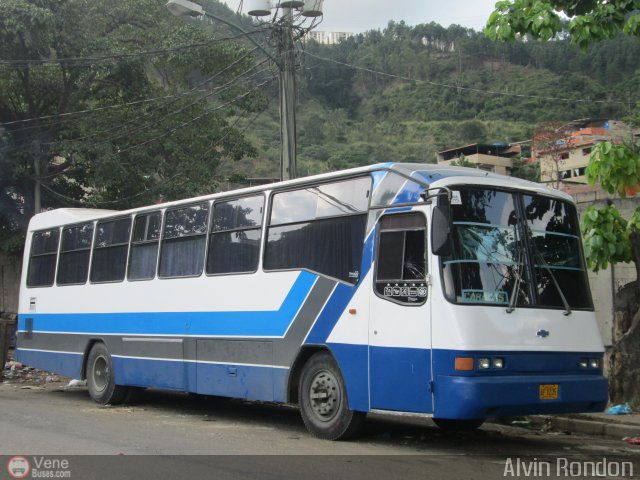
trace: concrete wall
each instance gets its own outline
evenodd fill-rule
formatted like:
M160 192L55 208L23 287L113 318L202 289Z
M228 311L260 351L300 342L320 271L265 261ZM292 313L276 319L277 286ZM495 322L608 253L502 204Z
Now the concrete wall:
M605 346L610 346L612 339L613 313L613 299L617 291L623 286L636 279L636 271L633 263L619 264L614 267L610 266L606 269L597 273L589 272L590 285L599 325ZM578 193L573 195L578 205L578 210L580 214L588 207L593 205L598 208L605 207L609 199L619 209L623 217L628 219L639 204L638 198L626 199L613 198L605 192L589 192L587 193Z
M21 265L21 259L17 259L13 257L9 257L0 252L0 312L17 313L18 309L18 299Z

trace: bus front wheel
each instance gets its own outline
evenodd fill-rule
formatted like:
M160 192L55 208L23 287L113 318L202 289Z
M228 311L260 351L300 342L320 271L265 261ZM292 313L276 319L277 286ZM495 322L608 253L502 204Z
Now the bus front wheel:
M87 360L86 374L88 390L91 398L96 402L104 405L109 404L113 405L123 403L128 391L127 387L116 385L111 356L106 346L102 343L97 343L92 347Z
M321 439L334 440L345 439L356 435L364 423L364 413L354 411L349 409L345 384L335 359L329 354L325 352L320 352L313 355L304 365L299 385L299 397L301 416L306 427L312 435Z

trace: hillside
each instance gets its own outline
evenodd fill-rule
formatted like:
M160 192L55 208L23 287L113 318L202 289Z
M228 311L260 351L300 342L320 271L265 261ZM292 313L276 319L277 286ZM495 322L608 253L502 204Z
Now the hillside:
M298 131L298 172L304 175L382 161L434 162L437 150L475 142L510 142L528 139L539 123L588 117L625 118L638 100L640 76L636 61L640 56L640 42L632 38L622 38L599 44L584 54L561 39L547 43L528 41L511 44L493 44L480 33L458 26L446 28L433 24L413 26L391 22L385 30L367 32L332 47L308 42L300 56L303 73L299 82ZM272 101L269 110L261 115L247 132L259 152L259 158L228 166L231 171L250 177L277 177L279 169L279 130L277 101Z

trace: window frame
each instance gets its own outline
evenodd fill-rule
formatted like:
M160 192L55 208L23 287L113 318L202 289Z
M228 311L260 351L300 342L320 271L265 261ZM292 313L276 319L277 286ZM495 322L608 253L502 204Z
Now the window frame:
M430 265L429 258L429 228L428 219L425 211L421 210L412 210L410 211L396 212L383 214L376 222L376 241L374 254L375 266L372 281L372 289L375 295L383 300L406 307L421 307L425 305L429 299L430 295L429 286ZM385 296L379 293L377 289L379 264L380 239L382 232L407 232L410 231L424 231L425 249L424 248L425 259L425 269L424 286L427 290L427 295L423 300L413 303L404 302L391 297ZM401 228L397 228L381 230L380 225L382 220L389 217L406 215L421 216L424 221L424 227ZM407 245L403 245L403 259L404 257L404 247Z
M206 269L207 249L207 243L209 232L209 223L213 202L207 199L202 201L178 205L163 210L159 242L159 247L156 265L156 274L154 278L165 280L185 278L196 278L200 277L204 274ZM162 256L164 245L167 240L171 243L172 240L181 240L198 237L204 237L203 258L200 273L189 275L161 275L160 270L162 263ZM192 234L165 239L166 218L169 213L174 211L183 210L200 205L206 205L208 209L205 219L204 233L200 234Z
M150 281L158 278L158 270L160 254L160 243L162 235L162 231L164 226L164 213L162 209L156 209L148 211L139 212L132 215L132 222L126 270L125 278L127 282L135 282ZM137 278L133 279L129 277L130 271L131 254L133 250L134 243L133 239L136 219L145 215L149 216L157 213L160 217L160 222L158 239L154 241L147 240L135 243L135 245L145 245L157 243L157 252L153 276L149 278Z
M123 216L115 217L96 220L94 227L94 238L91 251L90 265L88 278L90 284L97 284L120 283L128 280L129 257L131 249L131 242L133 234L134 219L135 217L131 215L125 215ZM127 250L125 260L125 266L124 277L120 280L94 281L91 279L93 271L97 238L98 226L102 223L116 222L124 219L129 219L129 237L127 243L122 243L115 245L111 245L104 247L99 247L98 250L106 249L116 247L127 246Z
M268 207L265 212L265 217L263 222L262 245L260 264L263 272L268 273L275 272L306 271L322 277L329 278L345 285L353 287L359 284L363 279L362 272L359 273L357 282L353 283L305 267L301 268L267 269L264 267L269 233L269 229L273 227L282 227L332 219L339 218L365 216L366 220L364 223L364 240L362 246L363 252L367 236L367 227L369 214L371 211L371 203L373 196L373 191L374 181L371 173L364 174L360 173L343 177L331 178L320 182L306 183L269 191L269 198L267 199ZM363 212L343 215L323 217L302 221L283 223L279 223L275 225L270 224L272 215L274 199L275 195L328 184L338 183L367 178L369 181L367 208Z
M263 263L263 256L265 248L265 234L267 226L267 213L269 210L269 199L265 191L261 191L253 194L249 194L215 199L211 202L210 207L209 222L207 228L207 237L205 247L205 255L204 274L208 277L212 277L234 275L245 275L254 274L261 270ZM217 234L225 234L250 230L256 230L260 232L258 259L255 269L250 271L218 273L208 273L207 269L209 261L211 239ZM240 200L247 198L256 198L261 196L263 200L262 209L261 224L257 227L245 227L217 232L212 232L215 208L217 204L230 202Z
M572 208L577 225L579 226L579 215L577 206L574 202L562 197L524 189L511 188L506 186L488 185L469 183L462 183L448 186L451 190L472 189L488 189L493 191L506 193L517 198L514 203L517 204L516 208L520 209L520 203L525 196L536 196L542 198L546 198L552 201L564 202ZM440 256L437 260L440 283L442 294L442 298L451 305L462 307L493 307L504 308L504 305L491 303L461 303L453 300L447 292L447 289L443 267L445 260L445 256ZM529 292L532 304L524 305L517 305L517 309L547 310L554 311L561 310L556 306L540 305L537 290L535 292L535 277L532 271L531 276L526 274L526 280L530 283L529 287L533 290ZM584 252L584 243L578 234L580 251L579 255L585 267L584 275L585 274L587 285L590 285ZM572 311L576 311L593 312L595 308L590 288L586 290L592 307L585 308L571 307ZM526 241L525 263L527 262L526 256L530 254L530 247L528 238Z
M27 268L27 274L25 280L25 284L26 288L49 288L56 285L58 264L59 260L60 249L62 241L62 227L58 226L59 227L53 227L32 232L31 241L29 251L29 258ZM33 285L29 285L29 281L32 264L31 262L32 258L36 257L55 256L55 259L53 273L53 278L51 284ZM33 255L33 243L35 235L38 234L57 230L58 234L57 246L55 252Z
M90 269L92 262L93 246L95 242L96 228L97 220L93 219L88 221L80 222L61 226L60 241L58 252L58 255L56 271L55 285L60 287L71 286L85 285L89 283ZM65 253L84 251L89 250L89 257L87 265L87 274L84 282L70 283L59 283L58 278L60 271L60 264L62 256ZM79 249L64 251L62 249L64 234L64 230L91 224L92 226L91 242L88 248Z

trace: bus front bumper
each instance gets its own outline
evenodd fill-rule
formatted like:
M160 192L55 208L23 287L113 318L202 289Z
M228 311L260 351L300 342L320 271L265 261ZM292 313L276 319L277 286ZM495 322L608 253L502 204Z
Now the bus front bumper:
M606 406L608 398L608 381L601 375L520 375L518 376L438 376L435 385L435 400L434 417L446 419L468 419L535 414L572 413L585 412L602 412ZM543 392L548 386L557 392L557 398L543 399L547 395Z

